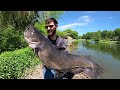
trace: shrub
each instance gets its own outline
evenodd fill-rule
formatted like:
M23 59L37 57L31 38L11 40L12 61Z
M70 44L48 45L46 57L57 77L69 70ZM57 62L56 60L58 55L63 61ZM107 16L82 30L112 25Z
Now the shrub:
M30 48L23 48L25 49L16 50L12 52L13 51L7 52L5 52L0 55L0 79L17 79L23 76L24 71L28 68L30 68L38 64L39 64L40 61L39 60Z
M20 49L26 46L28 45L26 44L23 36L23 35L22 31L21 33L20 30L16 30L13 26L7 25L9 26L0 28L0 53L6 51L13 51L17 49Z

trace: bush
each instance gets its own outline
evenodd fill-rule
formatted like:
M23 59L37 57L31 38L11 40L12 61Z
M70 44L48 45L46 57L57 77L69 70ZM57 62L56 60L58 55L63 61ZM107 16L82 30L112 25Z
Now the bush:
M72 43L72 44L77 45L78 45L79 41L77 40L73 42Z
M13 51L17 49L20 49L26 46L28 45L26 44L23 36L23 35L22 31L21 33L20 30L16 30L13 26L8 25L8 27L4 27L0 28L0 53L6 51Z
M9 51L11 52L5 52L0 55L0 79L17 79L23 76L24 73L27 68L30 68L38 64L39 64L40 61L33 52L30 48L26 48L22 49L13 51L15 52Z
M117 41L116 44L120 44L120 41Z

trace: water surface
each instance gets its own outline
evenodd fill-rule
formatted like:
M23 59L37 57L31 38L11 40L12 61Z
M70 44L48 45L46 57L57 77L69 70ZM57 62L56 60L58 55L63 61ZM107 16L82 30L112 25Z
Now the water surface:
M103 68L103 72L101 76L97 77L100 79L120 79L120 45L118 44L114 44L100 43L90 42L82 41L78 43L78 45L73 46L69 46L69 48L70 52L78 55L86 55L91 57L93 61L94 60L97 63Z

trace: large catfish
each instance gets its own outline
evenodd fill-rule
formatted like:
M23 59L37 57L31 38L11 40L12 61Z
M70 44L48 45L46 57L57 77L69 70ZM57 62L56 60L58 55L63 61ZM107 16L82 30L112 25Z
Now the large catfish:
M38 50L37 54L39 58L40 58L45 65L46 66L59 72L63 72L64 74L68 72L75 74L73 75L83 72L89 77L93 79L97 78L97 76L101 73L101 69L103 69L97 64L88 58L84 56L81 56L68 53L62 52L55 48L53 44L39 31L35 28L33 26L29 25L24 32L24 36L26 41L32 49L36 49ZM59 75L58 76L59 78Z

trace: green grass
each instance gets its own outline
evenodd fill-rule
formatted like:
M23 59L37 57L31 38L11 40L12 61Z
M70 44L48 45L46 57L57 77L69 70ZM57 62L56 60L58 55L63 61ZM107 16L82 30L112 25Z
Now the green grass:
M118 41L110 41L102 40L98 42L103 43L114 43L114 44Z

